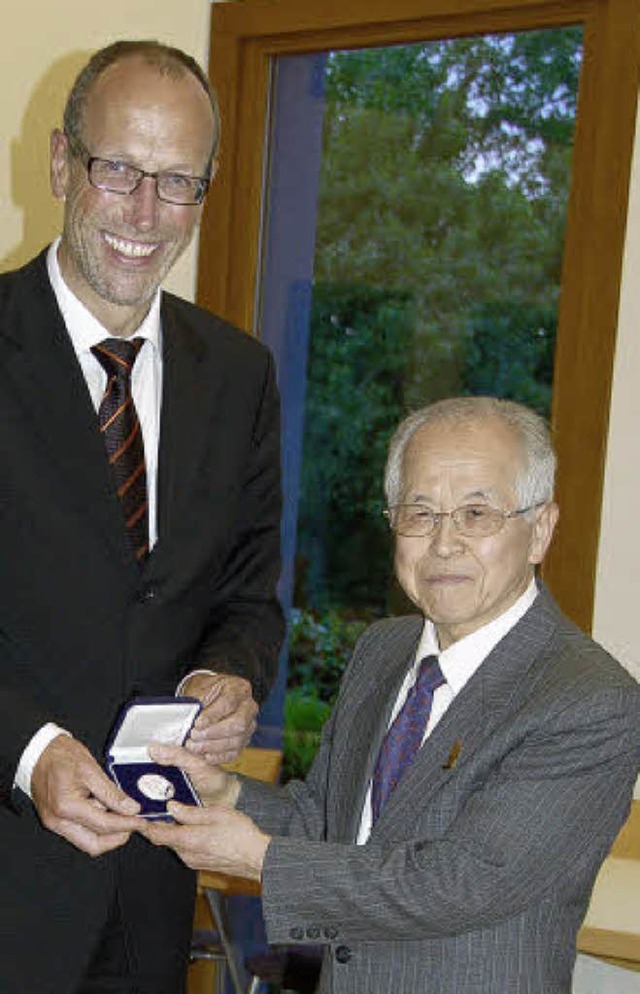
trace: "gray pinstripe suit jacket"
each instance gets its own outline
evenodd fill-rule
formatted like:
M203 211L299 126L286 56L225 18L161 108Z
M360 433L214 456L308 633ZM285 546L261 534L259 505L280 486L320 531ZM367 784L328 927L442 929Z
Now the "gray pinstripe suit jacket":
M415 653L423 620L417 616L374 623L357 645L315 763L305 783L293 782L278 791L250 782L243 784L239 806L275 837L265 856L262 904L270 943L319 942L326 945L320 991L346 994L569 994L576 938L597 870L627 814L640 759L640 686L604 650L569 623L543 588L532 607L491 653L447 711L389 801L365 846L354 844L366 789L398 686ZM460 742L458 761L450 763Z

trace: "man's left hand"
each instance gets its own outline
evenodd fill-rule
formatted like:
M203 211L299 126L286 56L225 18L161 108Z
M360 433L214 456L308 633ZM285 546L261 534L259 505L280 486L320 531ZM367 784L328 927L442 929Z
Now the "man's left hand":
M203 708L194 725L185 747L194 753L205 756L209 762L216 765L233 761L248 743L255 729L258 706L253 698L251 684L242 677L225 674L205 674L199 673L186 680L183 689L184 694L197 697L202 701Z
M171 847L187 866L193 869L210 870L257 881L261 879L264 858L271 838L260 831L253 821L245 815L227 807L200 808L187 806L171 801L167 807L168 813L175 819L174 824L155 822L145 822L137 829L155 845Z

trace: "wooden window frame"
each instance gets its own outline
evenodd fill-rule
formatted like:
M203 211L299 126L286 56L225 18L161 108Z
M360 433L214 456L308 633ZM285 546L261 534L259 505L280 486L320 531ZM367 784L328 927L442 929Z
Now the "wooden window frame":
M557 491L561 520L543 574L564 610L585 630L591 630L613 365L640 69L640 8L637 0L393 0L238 0L212 5L209 71L220 100L224 131L219 173L210 193L201 224L197 301L245 330L255 332L257 323L256 289L259 277L272 61L278 55L406 43L479 34L582 25L584 44L558 324L551 420L559 458Z

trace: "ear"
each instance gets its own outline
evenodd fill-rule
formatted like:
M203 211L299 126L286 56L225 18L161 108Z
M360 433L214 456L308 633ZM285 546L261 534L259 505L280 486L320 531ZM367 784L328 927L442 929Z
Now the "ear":
M530 543L529 556L529 564L536 565L541 563L545 556L551 541L559 515L558 505L553 502L548 502L536 511Z
M69 179L68 144L68 140L64 132L57 128L52 131L50 139L50 184L53 195L57 200L65 201Z

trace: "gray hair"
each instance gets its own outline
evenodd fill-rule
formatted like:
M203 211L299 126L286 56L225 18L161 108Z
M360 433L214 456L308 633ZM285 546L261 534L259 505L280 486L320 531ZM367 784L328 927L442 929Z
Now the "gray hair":
M522 469L518 469L515 483L516 497L522 508L553 500L556 460L546 420L534 411L516 402L490 397L466 397L440 400L411 414L400 423L390 442L384 480L385 495L389 506L399 502L401 498L404 455L409 442L417 431L424 426L446 421L454 425L498 419L515 433L521 445L524 458Z
M211 172L213 162L218 150L220 134L220 117L217 97L207 76L196 60L180 49L152 40L119 40L97 51L76 77L66 102L63 117L64 132L71 137L81 140L88 96L93 85L108 68L126 58L137 56L158 70L159 74L178 80L188 73L195 77L208 97L213 114L214 132L211 151L207 166L207 173Z

